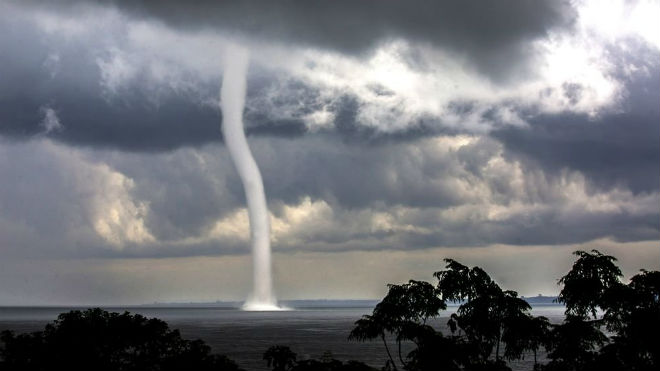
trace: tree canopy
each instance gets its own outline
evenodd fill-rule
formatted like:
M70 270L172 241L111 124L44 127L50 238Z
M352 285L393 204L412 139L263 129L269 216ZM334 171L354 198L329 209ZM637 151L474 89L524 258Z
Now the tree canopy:
M466 266L452 259L445 259L445 269L435 272L436 285L416 280L402 285L388 285L388 293L372 312L356 322L348 339L364 341L380 338L389 357L386 368L411 370L510 370L504 360L520 360L531 353L534 358L534 370L573 370L577 371L598 370L653 370L660 365L660 341L657 335L660 331L660 271L641 271L626 284L621 281L622 273L613 257L592 249L591 253L577 250L574 254L577 258L569 272L558 280L562 288L557 300L566 306L564 322L552 325L546 317L531 315L531 306L513 290L503 290L482 268ZM440 311L446 309L447 302L456 303L459 307L448 318L449 333L445 334L429 325L427 319L439 316ZM400 353L401 341L410 341L415 347L404 358ZM394 338L399 350L399 357L394 357L388 343L388 335ZM543 365L538 362L537 352L544 349L549 361Z
M44 331L17 335L10 331L3 331L0 336L2 344L0 348L0 370L27 370L31 371L52 370L143 371L206 370L239 371L239 367L226 356L211 354L210 347L200 340L184 340L178 330L170 330L166 322L153 318L149 319L138 314L108 312L98 308L81 311L72 311L60 314L55 323L46 325Z

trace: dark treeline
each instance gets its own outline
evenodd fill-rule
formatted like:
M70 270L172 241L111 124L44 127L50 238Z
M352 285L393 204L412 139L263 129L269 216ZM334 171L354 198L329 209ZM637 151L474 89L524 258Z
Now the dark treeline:
M125 371L160 370L164 371L195 370L205 371L220 370L234 371L240 369L233 361L224 356L211 354L211 348L200 340L188 340L182 339L178 330L170 330L166 322L155 318L149 319L138 314L122 313L111 313L98 308L81 311L72 311L60 314L53 324L46 325L44 331L17 335L10 331L3 331L0 335L0 370L14 370L39 371L54 370Z
M577 258L572 268L559 282L562 287L558 300L566 306L565 319L561 324L551 324L546 317L530 315L531 306L514 291L504 290L480 267L468 267L450 259L445 260L445 269L435 273L436 284L412 280L405 284L389 286L388 294L377 304L372 313L356 321L348 340L361 341L381 341L388 360L381 370L429 371L433 370L498 371L511 370L506 362L533 356L535 371L657 370L660 363L660 272L643 270L624 284L615 258L594 251L575 251ZM224 356L214 354L202 340L183 340L177 330L170 330L166 322L128 313L110 313L97 308L63 313L43 331L19 335L4 330L0 336L0 370L182 370L242 370L236 363ZM264 363L275 371L366 371L375 369L356 361L344 362L334 359L329 352L320 359L298 360L295 353L287 346L276 345L267 349L263 356ZM449 333L442 333L428 322L446 309L447 302L462 303L448 321ZM412 344L413 350L402 354L402 343ZM538 352L543 352L546 357L542 365L537 359Z
M569 272L558 281L563 286L557 301L566 305L565 318L562 324L551 325L546 317L530 315L531 306L514 291L504 290L480 267L470 268L447 258L445 269L433 274L438 284L412 280L402 285L389 285L389 292L371 313L358 320L349 338L360 341L381 340L389 359L384 369L393 370L510 370L505 361L518 360L531 353L534 358L534 370L553 371L642 370L657 370L660 365L660 272L643 270L626 284L621 281L622 273L615 263L616 259L594 250L590 252L576 251L577 259ZM444 334L428 325L427 319L438 316L448 302L460 302L458 309L447 322L451 333ZM405 356L400 353L402 341L412 342L415 348ZM548 363L538 364L537 352L542 349L547 353ZM387 344L388 335L394 335L396 344Z

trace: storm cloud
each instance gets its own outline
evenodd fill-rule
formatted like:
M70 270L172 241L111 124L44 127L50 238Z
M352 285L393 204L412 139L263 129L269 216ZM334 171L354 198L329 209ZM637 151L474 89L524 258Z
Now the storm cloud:
M410 250L444 246L531 245L582 243L607 237L618 241L642 241L655 238L658 232L658 192L635 193L623 187L594 188L592 181L580 172L567 169L551 173L531 163L510 158L499 141L473 136L444 136L377 146L355 146L337 137L311 136L295 139L259 138L252 141L255 157L261 167L269 197L275 251ZM11 179L18 179L2 188L7 243L12 255L47 256L140 257L243 254L248 241L247 214L243 207L242 190L223 147L212 146L146 155L108 151L71 149L47 139L5 146L1 170ZM53 241L42 248L37 241ZM38 181L42 176L50 179L47 184Z
M215 103L221 74L216 66L223 57L223 46L239 32L257 32L245 41L254 48L245 116L249 134L295 137L311 132L339 131L347 140L375 142L415 138L446 133L483 133L503 127L522 126L538 115L566 112L591 115L618 103L623 82L612 75L609 63L593 63L594 56L587 55L575 66L585 71L565 72L555 65L561 54L547 51L555 47L576 48L582 45L566 44L564 26L574 23L575 11L559 2L512 2L506 5L438 2L425 6L389 2L372 10L372 16L364 16L366 2L301 3L275 7L269 2L257 2L240 5L230 2L211 2L192 7L177 4L120 2L105 7L74 1L52 6L35 2L30 5L2 4L4 13L12 16L3 20L0 47L13 52L1 54L0 133L21 140L43 132L43 106L55 112L64 129L50 133L52 137L70 144L113 147L133 151L163 151L185 146L197 146L219 140L217 126L222 114ZM337 43L319 43L314 50L287 38L288 33L305 38L323 37L356 41L366 51L356 56L333 53L347 51ZM508 54L506 64L515 78L500 82L505 73L469 66L474 61L496 68L497 60L477 53ZM614 50L614 67L643 65L637 54ZM305 15L307 6L327 10L314 13L327 18L327 30ZM285 41L282 47L263 44L262 31ZM511 44L536 55L533 60L507 52ZM261 26L253 30L233 23L250 18ZM471 49L464 55L453 52L452 42ZM365 29L354 37L344 37L353 26ZM419 13L425 16L412 22L410 17ZM351 22L352 16L365 18L363 22ZM283 28L282 34L270 31L270 27Z
M138 289L153 285L163 288L154 300L170 297L164 283L167 269L196 278L192 265L220 267L240 279L249 238L243 191L224 146L218 124L223 120L218 103L225 46L238 41L251 51L244 119L249 142L263 175L271 220L276 273L286 284L282 291L301 298L311 292L288 273L295 264L306 265L301 273L313 278L316 266L327 275L349 276L337 261L368 267L379 280L407 279L446 256L464 256L494 269L494 276L512 281L511 264L526 272L546 272L545 281L556 280L532 251L554 257L575 248L603 246L619 253L622 262L639 262L638 250L657 263L660 232L660 46L654 14L660 14L657 2L611 2L612 12L600 15L601 2L525 1L486 2L468 1L338 1L235 2L117 1L105 3L72 0L59 2L0 2L0 250L4 266L0 299L19 303L21 288L35 293L34 301L45 295L35 282L21 283L21 270L65 286L76 279L57 275L60 269L72 269L122 300L142 301L149 297ZM326 287L336 297L379 295L374 277L365 288L355 282L368 279L356 274L354 283L345 277ZM135 285L136 291L123 297L122 264L139 280L146 266L157 267L153 281ZM238 292L227 283L220 292L200 288L199 297L235 298ZM69 300L101 300L82 286L80 298L57 286ZM73 267L77 261L90 263L83 268ZM338 286L357 287L350 294Z
M631 189L634 193L654 192L660 189L660 177L656 176L660 162L660 147L658 141L660 137L660 91L660 63L657 59L649 57L655 53L641 48L638 55L633 59L642 67L639 71L626 73L619 71L619 78L625 82L625 97L620 104L620 109L593 117L588 115L565 112L553 115L540 115L529 121L530 125L524 128L507 127L496 130L491 134L504 144L512 155L527 161L532 161L548 172L556 172L568 169L579 171L592 181L594 186L603 189L618 187ZM639 55L648 57L640 62Z
M486 3L478 1L381 1L376 5L369 1L288 1L281 3L259 0L236 2L200 1L193 3L174 1L118 1L109 3L138 19L150 18L163 21L170 25L190 30L210 28L272 42L301 44L306 47L333 49L344 53L359 54L368 52L384 40L400 38L448 48L457 53L465 54L492 78L514 67L512 63L524 62L536 52L526 45L529 41L546 36L549 31L558 28L570 28L577 14L568 1L541 1L509 0L498 3ZM63 11L74 11L83 4L92 2L70 1L70 6ZM57 10L62 11L60 3Z

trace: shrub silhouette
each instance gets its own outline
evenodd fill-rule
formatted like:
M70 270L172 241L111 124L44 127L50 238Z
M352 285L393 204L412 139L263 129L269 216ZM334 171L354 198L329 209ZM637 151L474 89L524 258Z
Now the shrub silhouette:
M356 361L349 361L345 363L333 358L331 352L326 352L320 360L313 359L307 360L296 361L296 354L287 346L276 345L267 349L262 358L267 361L268 367L272 367L272 371L281 371L285 370L298 371L374 371L376 370L363 363Z
M262 358L267 361L267 366L272 368L273 371L285 371L289 370L295 366L296 362L296 358L297 356L289 347L276 345L271 347L267 349Z
M241 369L233 362L225 356L210 354L210 347L200 340L188 340L182 339L178 330L170 330L166 322L156 319L149 319L137 314L133 315L127 312L122 314L109 312L96 308L83 311L72 311L61 314L53 324L48 324L42 332L16 335L10 331L3 331L0 336L3 345L0 349L0 370L61 370L140 371L158 370L163 371L186 370L223 370L232 371Z

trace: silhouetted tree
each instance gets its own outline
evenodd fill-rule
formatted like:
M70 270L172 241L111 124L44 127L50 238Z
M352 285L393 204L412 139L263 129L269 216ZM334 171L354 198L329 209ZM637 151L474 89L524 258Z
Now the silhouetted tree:
M559 284L564 286L558 297L558 301L566 305L566 315L587 319L590 315L595 318L599 307L604 309L607 305L603 300L607 291L620 286L621 271L615 264L616 258L603 254L596 250L590 252L580 251L573 252L578 258L574 263L571 270L559 280Z
M558 297L558 301L566 306L566 317L563 323L553 327L548 343L550 363L543 369L550 370L586 370L592 367L598 356L598 351L609 341L601 329L604 321L596 316L599 309L607 310L607 302L603 299L614 291L620 291L625 289L619 279L622 275L620 269L616 266L614 257L603 254L596 250L590 252L580 251L573 252L578 258L574 263L570 271L559 280L558 284L563 286Z
M651 272L643 271L631 278L630 283L626 285L620 281L621 271L615 264L616 258L604 255L596 250L590 252L578 251L574 253L578 258L569 272L558 283L564 285L558 300L566 305L566 318L563 324L554 327L551 336L549 357L551 361L544 369L549 370L601 370L605 369L628 370L654 370L660 366L660 342L657 335L660 331L660 272L655 271ZM602 327L606 327L612 334L609 338L602 332ZM603 313L601 318L597 316L599 309Z
M345 363L339 360L334 359L330 351L326 351L319 360L313 359L296 361L296 355L288 346L277 346L269 347L264 354L263 359L268 361L268 367L272 366L274 371L290 370L293 371L376 371L362 362L354 361L349 361Z
M548 355L551 361L543 370L565 370L567 371L588 369L596 358L598 349L607 342L607 338L599 328L598 323L594 321L586 321L582 318L577 316L568 315L562 324L554 326L550 334L549 345L550 351Z
M428 282L411 280L407 283L400 285L388 285L388 292L381 302L377 304L371 315L365 315L359 320L355 322L355 327L349 335L349 340L367 341L380 337L384 344L391 365L395 370L397 367L388 345L386 335L394 334L397 344L399 361L405 368L406 364L401 353L401 343L406 340L416 340L414 333L418 327L425 326L428 319L437 316L440 310L446 309L446 304L441 300L435 287Z
M335 359L325 360L319 360L311 359L307 360L299 361L292 370L295 371L376 371L375 369L361 362L355 361L349 361L345 363Z
M558 300L566 306L565 319L561 324L551 326L547 318L530 316L530 305L513 291L504 290L480 267L468 267L452 259L446 259L445 269L434 274L438 281L436 288L425 282L413 281L403 285L389 285L388 293L371 314L358 320L349 338L362 341L382 338L389 359L385 369L398 369L387 342L387 334L395 335L399 348L399 362L405 370L509 370L504 360L514 360L524 358L526 351L534 354L534 370L651 370L657 368L660 360L660 278L660 272L643 271L632 278L627 285L620 281L621 274L614 257L592 250L591 252L575 251L577 259L568 273L560 279L558 284L563 286ZM435 316L445 308L446 300L461 304L447 323L453 336L445 336L427 324L427 319ZM400 352L400 343L407 339L416 346L404 359ZM539 366L537 352L542 348L547 349L550 363ZM604 326L612 334L609 339L603 332Z
M286 371L292 369L296 362L296 354L289 347L285 346L276 345L269 347L263 355L263 359L267 361L267 366L272 368L273 371Z
M507 345L504 355L506 359L511 360L523 358L526 351L532 351L534 359L534 369L538 368L537 352L541 347L545 347L548 341L550 333L550 324L548 318L541 316L537 317L526 315L509 322L507 327L503 334L503 340Z
M446 309L446 304L439 296L435 286L427 282L411 280L407 284L397 285L389 285L388 293L382 301L376 307L374 313L388 318L389 327L387 330L396 335L399 361L405 366L406 362L403 359L401 352L401 342L407 340L416 340L414 334L420 326L424 326L429 318L436 317L440 310Z
M408 354L409 361L406 366L408 370L429 371L438 370L457 371L462 369L462 365L469 364L470 360L468 355L475 353L473 349L469 349L472 344L464 342L462 337L454 336L445 337L441 332L438 332L429 326L421 326L416 329L416 333L410 335L417 347Z
M380 315L365 315L360 319L355 322L355 326L351 331L348 338L349 340L360 341L369 341L378 338L382 339L389 361L396 370L396 367L386 339L386 332L389 325L384 320Z
M638 274L632 277L628 285L621 285L606 291L602 300L604 308L603 320L608 330L614 333L611 339L611 343L602 350L603 357L608 359L609 364L616 358L621 364L622 368L633 370L648 370L656 368L660 363L660 339L658 335L660 331L660 272L643 270Z
M515 332L529 316L527 313L531 308L527 302L519 297L515 291L503 291L491 277L479 267L470 268L450 259L446 259L446 269L433 274L438 280L438 290L444 300L462 302L456 313L451 316L448 323L453 333L458 329L462 330L470 341L477 347L478 351L477 355L482 363L487 365L494 348L495 354L495 364L499 367L501 343L506 346L505 354L510 358L519 358L523 352L519 351L520 345L517 338L507 335ZM512 348L508 349L513 340Z
M476 297L486 295L493 290L494 283L488 274L479 267L470 268L452 259L444 259L446 264L445 269L434 273L433 276L438 279L437 289L444 300L454 302L469 301Z
M157 319L148 319L140 315L112 313L97 308L83 311L73 311L61 314L55 322L46 326L44 331L17 335L9 331L3 331L0 337L3 345L0 349L0 370L99 370L103 371L120 370L124 371L153 370L165 371L184 370L241 370L234 362L223 356L210 354L210 348L201 340L188 341L182 338L177 330L170 330L165 322Z

